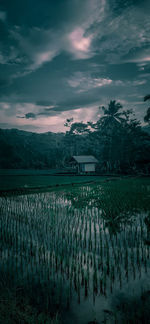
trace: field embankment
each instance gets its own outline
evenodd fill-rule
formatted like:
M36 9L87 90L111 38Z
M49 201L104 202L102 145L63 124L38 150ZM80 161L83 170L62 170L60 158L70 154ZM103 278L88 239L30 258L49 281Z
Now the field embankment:
M78 184L97 182L112 178L112 176L92 175L79 175L63 174L59 173L59 170L55 171L56 170L0 170L0 194L7 192L12 192L10 191L17 192L19 191L24 192L31 192L39 190L47 190L55 187Z

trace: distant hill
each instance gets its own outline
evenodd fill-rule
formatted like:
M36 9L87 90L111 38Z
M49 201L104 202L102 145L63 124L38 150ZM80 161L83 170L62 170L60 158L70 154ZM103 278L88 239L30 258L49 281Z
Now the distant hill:
M86 135L77 135L76 140L70 136L65 136L65 133L54 133L50 132L44 133L37 133L19 130L17 129L0 129L0 169L42 169L61 168L67 165L67 162L74 151L77 153L73 155L94 155L96 158L102 155L105 144L103 141L103 137L97 141L94 139L94 146L92 137L89 141ZM144 126L143 130L150 135L150 126ZM146 157L148 153L150 151L146 148ZM143 160L143 154L142 157Z
M62 163L62 157L63 145L64 133L55 133L49 132L40 134L31 132L23 131L16 129L0 129L0 168L42 168L50 168L54 167L59 166L60 162Z

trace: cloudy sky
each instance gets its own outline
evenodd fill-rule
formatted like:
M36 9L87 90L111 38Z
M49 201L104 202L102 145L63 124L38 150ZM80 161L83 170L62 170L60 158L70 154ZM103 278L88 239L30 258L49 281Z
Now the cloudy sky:
M64 131L64 121L68 118L73 117L75 121L85 121L96 120L101 113L98 106L107 105L110 99L118 100L126 108L133 108L137 118L142 120L148 104L143 102L143 97L150 92L150 0L144 0L20 0L0 0L0 128L16 128L36 132L55 131Z

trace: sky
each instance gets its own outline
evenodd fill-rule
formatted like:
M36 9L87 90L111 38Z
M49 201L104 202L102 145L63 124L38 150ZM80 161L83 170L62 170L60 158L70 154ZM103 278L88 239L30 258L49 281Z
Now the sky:
M0 128L17 128L23 130L37 132L65 132L64 124L66 119L73 117L75 122L96 121L102 114L101 106L107 106L110 100L115 100L123 105L123 109L133 109L135 116L142 121L148 107L147 103L143 101L144 96L150 92L150 0L144 0L20 0L0 0Z

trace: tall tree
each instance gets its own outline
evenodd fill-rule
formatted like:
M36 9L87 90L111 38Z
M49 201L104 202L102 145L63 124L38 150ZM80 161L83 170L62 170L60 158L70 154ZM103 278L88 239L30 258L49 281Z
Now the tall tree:
M103 113L104 111L104 115L101 119L101 121L102 121L107 125L108 125L112 126L113 124L114 123L119 122L123 119L121 117L123 113L119 111L121 110L120 109L124 108L122 106L119 102L117 104L116 100L111 100L109 104L108 103L108 108L104 108L106 107L102 106Z
M79 122L73 122L73 118L69 119L67 119L64 125L65 126L69 128L69 130L67 131L64 139L66 143L66 147L68 147L68 151L69 155L67 156L68 158L72 155L85 154L87 154L89 146L89 136L88 136L90 132L89 126L87 123L83 123L83 121Z
M147 110L145 117L144 115L144 120L145 122L150 124L150 106ZM149 94L144 97L144 101L150 100L150 94Z
M115 101L116 100L111 100L109 104L108 103L108 108L105 108L103 105L102 108L104 114L99 120L97 123L97 127L100 127L104 142L103 156L105 160L107 171L111 171L116 167L118 167L118 158L117 154L116 149L120 144L120 134L121 124L123 123L124 119L124 113L125 112L121 111L123 107L120 103Z

